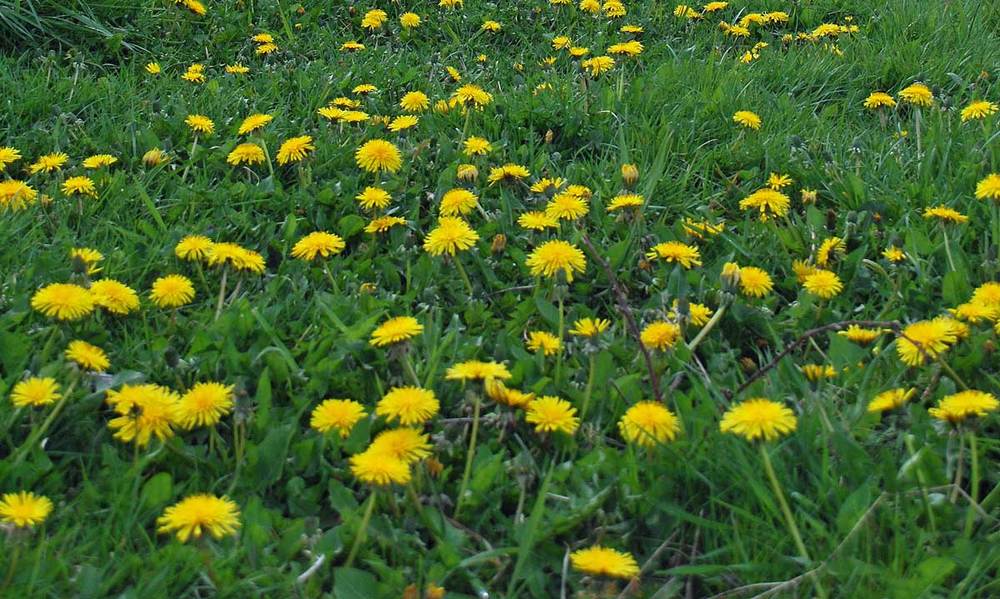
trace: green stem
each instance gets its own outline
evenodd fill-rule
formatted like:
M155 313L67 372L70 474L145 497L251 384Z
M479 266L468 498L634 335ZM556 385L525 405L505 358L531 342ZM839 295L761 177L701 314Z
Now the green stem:
M970 499L970 504L967 511L964 534L967 538L971 536L974 524L976 511L978 504L978 500L980 481L980 472L978 460L977 442L977 438L974 431L970 430L965 434L968 436L971 460Z
M586 417L591 398L595 374L596 353L590 353L588 361L589 363L588 376L583 403L581 409L581 420Z
M480 393L474 393L474 406L472 426L464 470L456 502L455 511L453 517L457 519L460 513L469 480L477 442L481 405Z
M337 296L341 295L341 293L338 285L329 268L329 264L325 264L323 269L327 278L331 285L333 291Z
M789 531L792 536L797 549L801 557L808 562L812 561L807 550L776 475L765 444L761 443L759 447L765 469L774 493L778 501ZM825 598L827 595L818 578L812 575L818 596Z
M373 514L377 492L373 489L366 506L360 526L358 530L346 561L344 567L350 567L352 564L366 536L367 527Z
M223 269L216 309L214 317L214 320L218 320L222 310L225 297L228 269L224 266Z
M953 504L957 499L958 495L958 491L962 483L964 475L964 444L965 438L963 435L959 435L959 445L957 459L955 478L953 482L953 490L950 497L950 500Z
M926 487L926 482L924 473L922 468L918 465L916 469L916 475L921 492L923 500L928 517L929 524L932 532L936 534L936 520L930 502ZM908 451L912 459L916 454L914 443L913 435L906 434L904 441Z
M181 182L184 183L188 174L189 170L194 159L194 155L197 147L198 142L198 138L197 133L194 137L193 143L190 151L188 160L184 170L182 174Z
M401 357L401 361L404 369L407 375L415 386L420 387L421 383L416 373L408 352L409 351L403 351Z
M11 557L11 561L0 590L6 590L11 582L16 571L22 546L22 544L16 541Z
M969 390L969 387L946 362L941 354L937 355L938 362L951 378L964 390Z
M267 146L263 138L261 137L258 139L265 156L267 163L269 175L273 182L274 179L274 172L272 160L269 153Z
M727 308L728 304L722 304L716 311L711 318L688 345L688 350L693 352L702 341L721 319Z
M950 270L951 271L955 271L956 269L953 258L952 253L950 249L950 245L945 225L941 222L941 226L946 254Z
M32 431L27 439L18 449L11 462L10 468L12 469L19 465L27 453L47 431L63 408L76 386L76 381L74 381L62 396L59 401L40 426Z
M473 295L473 288L470 280L464 268L458 255L455 255L453 261L466 287L470 297L470 300Z
M563 357L562 345L564 334L564 302L563 295L560 291L558 301L558 338L560 346L557 350L557 357L554 381L555 380L557 388L561 380Z

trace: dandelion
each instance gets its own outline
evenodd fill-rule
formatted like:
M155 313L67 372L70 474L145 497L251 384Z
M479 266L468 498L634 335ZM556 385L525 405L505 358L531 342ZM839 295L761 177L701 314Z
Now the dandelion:
M97 197L97 191L93 180L86 176L74 176L66 179L61 187L63 193L68 196L79 195L83 195L95 198Z
M914 83L900 91L899 96L903 101L918 107L928 107L932 105L934 99L932 91L928 87L922 83Z
M689 324L695 326L703 326L708 323L713 314L712 310L706 306L695 302L687 302L687 313L686 317ZM678 313L679 301L674 299L671 310L668 314L668 318L675 320L680 320L680 314Z
M55 379L48 377L31 377L15 384L11 392L10 398L11 402L16 408L29 407L40 407L54 403L62 398L59 385Z
M755 113L750 111L737 111L733 116L733 121L743 127L748 129L759 130L762 124L762 118Z
M390 229L395 226L404 225L408 222L404 218L392 216L383 216L381 217L373 218L366 226L364 230L367 233L382 233Z
M623 438L630 443L645 447L651 447L674 440L680 430L680 424L678 418L667 408L658 402L642 401L629 408L617 424Z
M254 164L262 164L265 160L265 154L262 148L256 144L252 143L244 143L236 146L228 155L226 160L228 164L235 166L243 164L251 165Z
M982 200L989 199L1000 202L1000 174L996 173L992 173L977 183L975 194L975 198Z
M429 108L429 99L425 93L418 91L413 91L405 94L401 99L399 105L404 111L412 113L417 113L425 111Z
M536 353L540 352L547 356L553 355L561 351L562 345L561 340L556 336L550 333L543 331L531 331L528 336L527 346L529 350Z
M554 228L558 226L558 221L548 216L543 212L533 211L523 213L519 216L517 221L519 226L526 229L539 231L548 228Z
M568 283L572 283L574 273L583 273L586 267L586 260L582 251L574 245L562 240L551 240L539 246L529 254L526 263L532 275L538 277L555 277L559 272L563 273Z
M1000 107L996 104L992 102L983 100L974 101L961 110L961 121L966 122L972 120L982 120L1000 111Z
M674 323L663 321L656 321L648 325L641 331L640 340L644 346L650 349L654 349L664 351L672 348L681 337L681 331L679 326Z
M579 419L575 416L576 410L569 402L554 396L544 396L530 402L527 406L525 412L525 419L527 423L535 425L535 431L543 433L560 432L570 435L574 434L579 425Z
M240 513L237 504L225 496L219 497L209 494L197 494L188 497L166 509L161 517L157 518L158 532L167 534L174 533L181 542L186 542L192 537L199 540L206 531L216 540L235 534L240 525Z
M498 167L492 168L487 178L488 182L492 185L497 183L521 181L531 176L527 168L522 165L512 163L508 163Z
M409 464L397 458L393 458L382 452L369 449L353 456L349 459L351 473L359 480L369 485L386 486L392 484L407 484L411 479L411 472Z
M304 135L287 139L281 144L276 157L279 165L284 165L303 160L308 154L316 149L313 143L313 138L308 135Z
M404 29L410 29L417 28L421 22L421 18L417 14L410 12L406 12L401 15L399 20L401 25Z
M724 433L729 433L744 437L748 441L764 440L772 441L795 430L797 422L794 413L787 407L779 403L763 398L753 398L732 406L724 415L720 425L720 430Z
M573 327L568 331L571 335L583 337L593 338L607 330L611 323L608 319L592 318L588 317L575 321Z
M883 250L882 255L887 261L894 263L900 262L906 259L906 255L904 251L895 246L891 246Z
M807 379L812 382L817 382L824 379L831 379L836 377L836 371L831 365L806 364L801 366L801 370Z
M138 448L146 447L154 436L162 442L174 435L173 427L178 421L178 395L169 389L155 384L146 384L132 385L126 384L117 390L108 390L106 400L118 416L109 421L108 426L115 431L114 438L126 442L134 442Z
M257 114L252 114L243 119L238 130L238 135L245 135L259 131L273 120L273 116L268 114L256 113Z
M474 104L478 108L482 108L493 101L493 96L477 85L473 84L465 84L457 89L453 94L451 98L452 102L458 105L464 106L470 103Z
M934 408L930 408L928 412L932 417L955 425L959 424L972 417L982 417L1000 408L1000 403L994 395L986 392L975 390L965 390L942 398Z
M589 71L591 76L596 78L602 74L611 70L616 64L614 59L609 56L605 55L603 56L598 56L587 59L580 62L581 68Z
M440 207L440 214L447 216L463 216L470 213L479 206L478 202L478 198L474 193L462 188L458 188L447 191L442 197Z
M803 287L811 294L823 299L829 299L836 296L843 290L843 285L838 276L834 272L827 270L819 269L804 278Z
M646 255L648 259L653 260L659 259L669 263L677 263L686 269L696 266L701 266L700 253L698 248L679 242L672 241L655 244Z
M509 388L500 381L496 379L490 379L485 382L484 389L487 396L491 399L499 403L515 408L523 408L535 399L535 395L531 393L525 393L518 390Z
M87 169L97 169L111 166L119 161L118 159L112 155L108 154L96 154L87 158L82 162L82 166Z
M485 381L498 380L506 380L512 377L510 372L504 364L495 362L485 362L473 360L453 365L446 372L446 380L481 380Z
M551 219L560 220L575 220L581 218L587 214L589 209L587 200L577 195L565 192L555 194L545 208L545 215Z
M479 238L478 233L470 227L466 221L457 217L444 216L439 219L438 225L428 233L424 240L423 249L435 257L444 254L453 256L459 251L467 250L473 247Z
M937 219L942 222L961 224L968 222L969 217L951 208L941 205L938 206L926 208L922 216L926 219Z
M346 246L345 242L340 236L330 233L322 231L317 231L309 234L298 241L292 248L291 255L295 258L307 261L312 261L318 256L324 258L339 254L343 251Z
M102 279L91 283L90 292L95 305L105 309L114 314L125 315L138 309L140 304L137 292L128 286L116 280L110 279Z
M615 578L630 579L638 576L640 571L639 567L634 557L628 553L596 545L591 547L575 551L570 554L571 565L576 570L589 575L610 577Z
M842 238L834 236L824 240L821 244L817 251L816 258L817 265L825 269L832 260L833 257L842 256L846 253L846 244Z
M7 146L0 146L0 172L3 172L7 166L21 159L22 156L19 150L13 147Z
M99 347L81 340L74 340L69 343L64 353L65 357L69 360L77 364L82 369L94 372L102 372L107 370L110 366L110 362L104 350Z
M208 237L197 235L190 235L181 239L175 247L174 251L176 256L184 260L194 261L205 260L214 244Z
M430 455L429 436L414 428L397 428L380 433L371 443L369 450L400 460L407 464L413 463L425 458Z
M356 150L355 158L358 166L364 170L371 173L387 172L394 173L398 171L401 166L401 156L397 147L388 141L380 139L376 139L366 142Z
M5 493L0 500L0 520L6 524L25 529L42 524L53 510L53 504L49 498L25 491L21 491L14 493Z
M155 167L168 161L169 159L168 155L163 151L157 148L153 148L144 153L142 157L143 164L148 167Z
M879 91L871 93L864 101L863 106L870 110L876 110L880 108L894 108L896 105L896 101L889 94Z
M484 138L473 136L466 139L463 143L463 151L466 156L471 156L484 155L493 150L493 148L490 142Z
M234 404L234 386L215 382L201 382L194 385L191 389L181 396L177 409L177 421L180 426L186 429L191 429L198 426L215 426L223 417L232 411Z
M380 28L388 18L388 16L386 12L380 9L374 9L366 12L361 22L362 27L371 31Z
M250 68L244 65L240 64L236 64L232 65L225 65L225 72L228 74L238 75L242 75L246 74L250 72Z
M916 393L915 389L894 388L880 393L869 403L866 409L868 413L883 413L900 407L912 398Z
M861 345L867 345L871 343L883 334L882 330L864 328L857 325L851 325L845 330L839 331L838 335L842 336L854 343Z
M389 130L393 132L399 132L416 126L419 122L419 117L412 115L404 115L396 117L388 125Z
M319 432L325 434L332 431L336 431L342 439L348 437L354 426L367 415L364 406L355 401L344 399L326 399L317 406L311 413L310 426Z
M57 152L41 156L33 163L28 167L29 173L33 175L40 173L49 173L60 170L63 165L67 162L69 158L67 154L61 152Z
M788 196L774 189L768 188L762 188L752 193L744 199L740 201L739 206L741 210L749 210L754 209L758 211L760 220L765 221L775 217L784 217L788 212L790 204L790 200Z
M192 281L183 275L173 274L158 278L154 281L150 293L150 298L157 307L164 308L176 308L190 303L195 298L195 291Z
M421 425L438 414L440 404L432 390L412 386L392 388L378 403L375 410L376 415L383 416L390 421L397 421L404 426Z
M614 197L605 210L610 213L630 208L640 208L644 203L644 199L642 195L629 193L630 194L621 194Z
M78 320L90 314L95 308L94 297L89 290L78 285L63 283L54 283L46 286L38 290L31 299L32 308L46 316L65 321Z
M212 243L205 257L206 263L210 266L230 266L236 270L247 271L257 274L263 273L265 269L265 263L263 258L259 253L242 247L237 244L226 242L221 243Z
M185 122L192 131L196 134L201 134L207 136L211 135L214 131L214 122L206 116L198 114L192 114L185 117Z
M746 296L759 298L763 297L772 291L773 287L773 283L769 274L762 269L750 266L750 267L739 267L739 284L741 292Z
M900 359L909 366L918 366L924 364L928 358L935 359L950 348L950 346L958 341L958 335L951 319L937 318L932 320L919 321L905 327L897 341L897 352Z
M396 344L410 339L422 333L424 329L423 325L419 323L416 318L409 316L392 317L380 325L372 332L370 340L371 345L377 347L383 347Z

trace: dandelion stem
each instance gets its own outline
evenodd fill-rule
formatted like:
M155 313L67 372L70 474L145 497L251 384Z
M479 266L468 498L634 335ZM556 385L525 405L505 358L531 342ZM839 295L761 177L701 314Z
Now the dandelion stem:
M4 579L1 587L0 585L0 590L6 590L11 582L16 571L22 547L22 543L16 543L12 553L9 567Z
M324 264L324 269L325 274L331 285L332 290L335 295L341 295L341 293L338 285L329 268L329 264Z
M26 454L38 441L47 431L63 408L76 386L75 380L62 395L62 397L39 427L35 429L31 432L26 440L18 449L10 465L11 471L20 464Z
M941 228L943 236L944 244L945 249L950 271L955 271L956 269L952 254L950 247L949 239L947 234L947 230L943 222L941 224Z
M473 295L473 288L470 280L463 266L459 257L456 254L453 261L467 289L470 299Z
M928 517L928 521L932 532L936 534L936 521L930 503L929 497L926 488L926 482L924 472L918 465L915 471L917 480L919 484L923 500ZM907 449L912 459L916 454L914 447L914 439L912 434L906 434L904 441Z
M975 514L978 503L980 480L980 472L978 459L977 438L973 429L966 432L969 442L971 465L970 494L970 504L967 511L964 534L967 538L971 536L975 519Z
M557 349L557 357L555 373L555 382L557 386L561 380L563 356L562 346L564 334L564 301L563 294L560 289L559 293L558 304L558 340L560 345Z
M193 161L195 152L197 148L198 142L198 136L199 135L195 134L192 146L190 151L188 160L184 170L182 174L181 183L185 182L191 165Z
M953 504L957 500L958 492L961 487L964 476L964 444L965 438L963 435L959 435L959 445L957 459L955 478L953 482L953 489L951 495L950 500Z
M459 516L460 512L470 476L472 464L476 448L481 408L481 401L479 393L473 393L474 405L472 426L464 470L456 502L455 512L453 516L456 520Z
M970 388L962 379L946 362L941 354L938 354L937 358L938 362L946 372L953 380L956 383L964 390L968 390Z
M812 561L803 541L800 533L776 475L765 444L761 443L759 447L765 469L775 495L778 501L789 531L793 539L800 556L808 562ZM818 596L825 598L827 594L815 574L812 576Z
M366 506L360 526L358 530L346 561L344 567L350 567L352 564L360 548L366 537L366 531L374 510L375 503L377 492L373 489Z
M420 387L421 383L416 373L410 357L409 352L404 350L401 354L401 361L404 369L411 381L415 386Z
M584 398L581 409L581 420L585 418L587 413L592 394L595 375L595 371L596 353L590 353L588 360L589 364L587 381Z
M214 318L217 321L221 313L223 306L225 295L227 280L228 269L223 267L222 275L216 310Z
M687 346L689 351L693 352L701 342L716 325L720 321L728 306L728 304L722 304L716 311L711 318L699 332L693 340Z

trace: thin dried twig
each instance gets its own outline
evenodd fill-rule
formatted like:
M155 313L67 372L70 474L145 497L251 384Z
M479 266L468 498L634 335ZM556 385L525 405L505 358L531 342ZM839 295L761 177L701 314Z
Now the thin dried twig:
M659 377L654 367L652 356L641 340L641 333L629 303L627 293L620 283L609 264L596 249L587 235L583 234L581 240L590 252L593 258L603 269L611 285L617 301L620 312L630 333L635 339L644 357L653 390L654 397L658 402L663 403Z

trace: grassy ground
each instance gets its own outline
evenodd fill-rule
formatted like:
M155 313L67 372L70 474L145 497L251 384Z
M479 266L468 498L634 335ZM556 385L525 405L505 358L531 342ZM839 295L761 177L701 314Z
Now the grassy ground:
M0 146L15 146L25 158L3 171L52 198L0 216L0 396L30 373L77 385L60 411L0 404L0 493L26 489L53 499L55 510L35 531L9 531L0 560L3 593L11 596L148 597L261 596L406 597L404 589L442 585L451 597L617 596L686 596L985 597L997 595L998 442L995 413L954 428L932 419L927 409L964 386L998 392L993 323L970 324L969 335L935 362L912 368L900 361L892 332L865 348L829 330L808 338L756 379L751 377L812 328L853 320L906 324L936 317L968 301L975 287L998 278L996 205L974 198L977 182L1000 170L997 116L962 124L958 112L974 99L998 100L1000 13L987 2L817 0L739 4L690 22L660 2L630 1L625 18L591 17L573 5L472 2L455 11L409 1L382 5L390 20L373 34L359 27L369 3L290 2L212 2L203 18L165 2L107 26L108 36L80 30L13 43L0 57ZM440 415L426 424L435 462L414 465L414 484L381 489L359 555L347 565L372 488L352 477L347 461L389 424L365 418L345 441L309 429L309 414L324 397L354 398L371 410L390 387L411 381L396 352L370 346L371 330L390 316L414 315L425 328L408 346L416 377L442 401ZM182 391L205 379L236 385L236 409L215 427L185 431L141 450L112 438L105 390L144 380ZM507 386L590 406L575 434L537 434L519 411L483 398L467 496L454 515L482 386L444 380L447 367L471 359L504 361L513 375ZM101 272L140 291L142 310L124 317L101 313L65 324L30 309L34 292L50 283L84 279L67 255L76 246L102 251ZM400 115L399 97L416 89L439 101L469 81L494 94L485 110L424 112L416 128L393 134L377 123L330 124L316 112L339 95L358 98L369 115ZM594 191L586 217L541 234L518 227L518 215L546 204L525 185L487 185L490 167L521 163L537 178L560 177ZM718 430L731 404L766 396L794 409L797 431L765 445L808 554L800 555L756 444ZM156 532L156 518L170 505L194 493L228 494L242 511L238 536L184 543ZM403 152L402 169L381 179L405 225L377 237L362 231L369 219L353 198L376 178L357 167L353 152L374 137L393 140ZM481 240L458 257L474 289L469 294L454 263L423 251L442 193L461 184L476 191L482 208L468 215ZM673 350L651 352L653 377L625 315L644 325L663 318L678 297L727 311L691 351L699 327L687 326ZM176 259L174 245L190 233L236 242L264 255L263 276L231 274L219 314L220 271ZM275 117L257 138L274 157L283 139L311 134L317 149L298 165L237 168L226 163L242 118L258 111ZM677 439L648 449L624 442L616 424L630 405L660 396L683 424ZM827 302L805 293L792 267L834 234L845 240L845 254L833 264L845 289ZM644 52L594 79L551 40L563 34L595 54L631 36L618 32L622 24L641 25ZM586 271L567 284L530 276L527 255L547 239L565 239L586 251ZM635 580L611 582L570 569L568 553L595 543L632 553L643 571ZM593 344L565 335L562 357L536 355L524 346L527 331L563 332L585 315L609 318L613 326ZM738 206L774 172L791 176L789 216L764 223ZM724 291L719 273L730 260L770 272L775 289L761 300ZM919 80L934 90L935 106L872 112L862 106L871 91L898 91ZM348 247L325 268L290 257L295 241L317 229L338 233ZM194 280L196 300L177 311L158 309L147 297L153 280L173 272ZM79 374L60 356L71 339L84 339L107 350L112 364L105 375ZM99 196L69 199L59 186L97 152L118 157L112 168L91 172ZM689 269L643 258L653 244L675 239L699 246L702 265ZM622 217L605 209L624 188L620 164L636 163L642 215ZM724 35L717 22L734 23L750 11L788 11L789 23L754 28L746 41ZM907 406L882 416L865 411L874 395L895 387L917 389ZM782 34L811 31L822 23L857 25L859 31L826 41L782 43ZM684 217L726 222L725 233L699 243L684 235ZM71 157L60 173L29 175L24 169L40 155L58 151ZM214 119L216 133L195 143L184 120L194 112ZM942 224L921 215L941 203L970 217L965 224ZM469 134L489 138L494 151L471 160L460 152ZM271 32L280 50L260 58L250 36ZM760 131L742 130L731 118L740 109L761 115ZM204 63L208 82L192 85L179 77L192 62ZM172 157L163 166L144 167L142 155L157 146ZM480 171L476 183L458 182L455 167L471 161ZM419 28L402 32L397 17L411 9L424 19ZM830 365L836 375L814 382L800 367ZM769 43L749 65L739 60L758 40ZM881 256L893 244L908 256L894 265ZM486 18L503 23L498 34L479 31ZM350 91L364 82L379 90L362 98ZM245 76L224 73L235 62L251 68ZM341 51L350 39L366 44L364 52ZM627 313L616 300L615 283L627 294ZM817 190L815 204L802 203L801 190Z

